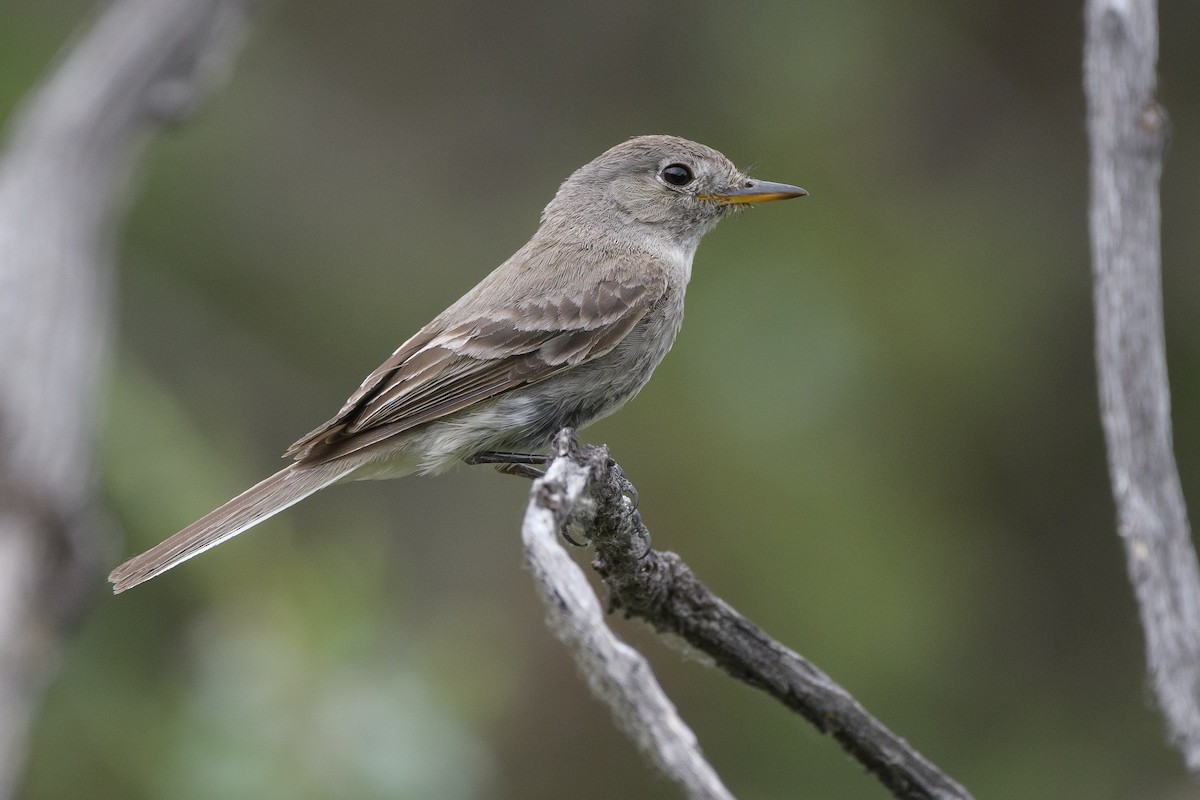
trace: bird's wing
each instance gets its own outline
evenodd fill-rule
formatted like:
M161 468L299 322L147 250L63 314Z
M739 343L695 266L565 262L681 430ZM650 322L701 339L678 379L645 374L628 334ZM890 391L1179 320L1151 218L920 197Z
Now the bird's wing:
M292 445L286 453L303 465L325 462L360 450L386 438L524 385L530 384L609 352L628 334L662 294L663 286L628 280L609 279L599 282L583 292L545 296L449 325L440 318L406 342L364 381L336 416Z

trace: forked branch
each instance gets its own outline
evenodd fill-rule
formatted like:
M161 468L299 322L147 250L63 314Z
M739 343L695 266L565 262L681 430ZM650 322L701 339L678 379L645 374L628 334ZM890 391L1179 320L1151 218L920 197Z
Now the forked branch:
M571 431L564 430L556 442L556 456L545 478L535 482L524 527L528 557L561 637L576 643L576 657L595 692L613 707L622 727L658 765L693 797L727 796L695 789L692 768L711 772L711 768L660 750L656 726L678 731L682 724L673 716L663 725L659 708L642 703L643 688L628 681L630 671L640 680L654 681L643 661L634 670L589 643L613 637L599 614L576 614L575 607L600 607L586 580L551 534L549 540L557 551L551 555L544 540L535 552L528 547L530 524L568 526L573 539L588 540L597 553L593 565L610 590L610 609L647 620L658 632L680 636L732 676L772 696L836 740L899 799L967 800L969 793L871 715L855 699L817 667L773 639L706 588L677 555L649 550L649 535L629 498L637 493L603 447L579 447ZM691 732L682 727L683 738L699 757Z

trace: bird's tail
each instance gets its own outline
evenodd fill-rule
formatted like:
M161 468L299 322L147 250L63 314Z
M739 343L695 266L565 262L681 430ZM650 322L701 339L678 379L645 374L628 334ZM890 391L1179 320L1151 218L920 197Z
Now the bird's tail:
M108 579L114 584L114 593L119 593L139 584L231 538L345 476L356 466L342 462L328 462L306 467L290 466L264 480L149 550L130 559L113 570Z

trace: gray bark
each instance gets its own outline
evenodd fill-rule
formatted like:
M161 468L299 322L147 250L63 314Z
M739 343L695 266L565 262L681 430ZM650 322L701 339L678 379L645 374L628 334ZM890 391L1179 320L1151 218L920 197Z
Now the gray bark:
M568 431L556 443L558 455L544 477L535 481L522 527L525 556L547 609L548 621L560 639L573 646L573 654L593 693L610 707L618 725L650 761L677 783L691 800L734 800L713 768L705 761L696 739L654 677L650 665L641 654L617 638L604 622L604 611L582 570L570 559L559 541L559 531L570 521L578 525L581 506L591 506L587 493L596 474L596 464L579 458L574 440Z
M13 796L23 770L30 727L55 667L68 629L100 587L108 546L95 504L93 453L99 392L112 343L115 227L125 210L136 165L152 133L185 118L227 73L251 0L121 0L105 10L13 117L6 149L0 157L0 798Z
M544 527L567 525L571 538L589 542L597 554L592 565L609 589L609 608L644 620L662 635L679 637L730 675L768 694L824 732L831 735L896 797L905 800L971 800L967 791L866 711L847 691L807 660L776 641L705 587L676 554L653 551L633 501L636 491L602 447L578 447L570 430L563 430L555 444L556 456L544 480L535 483L526 519L526 529L535 510L542 514L540 539L554 534ZM597 696L609 703L626 734L692 797L724 796L708 793L707 770L691 734L667 701L647 696L643 683L654 683L647 664L611 657L610 633L598 614L574 611L599 605L579 570L563 554L552 560L539 556L533 568L555 628L576 647L576 659ZM527 538L527 559L532 556Z
M1100 405L1118 521L1145 636L1150 679L1172 736L1193 774L1200 775L1200 574L1173 452L1161 293L1159 184L1168 125L1166 115L1156 98L1157 24L1154 0L1090 0L1086 7L1085 83L1091 151L1091 231Z

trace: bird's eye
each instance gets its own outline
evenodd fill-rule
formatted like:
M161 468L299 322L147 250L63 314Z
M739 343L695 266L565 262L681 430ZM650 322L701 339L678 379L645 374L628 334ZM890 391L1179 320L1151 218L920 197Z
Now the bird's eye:
M690 168L682 164L675 163L667 166L662 169L660 173L663 180L669 184L679 187L685 186L694 180L694 176Z

